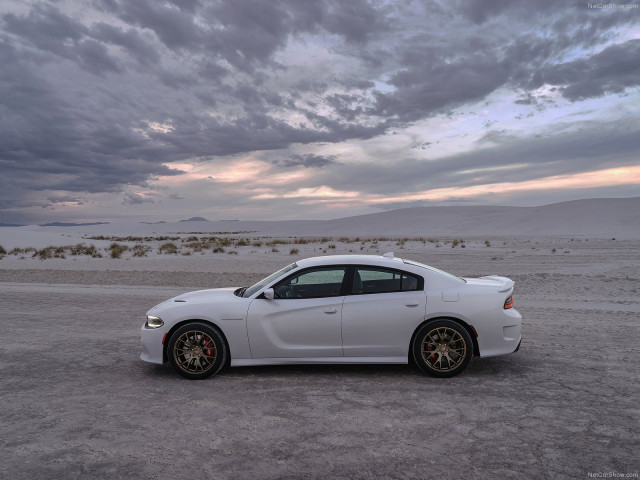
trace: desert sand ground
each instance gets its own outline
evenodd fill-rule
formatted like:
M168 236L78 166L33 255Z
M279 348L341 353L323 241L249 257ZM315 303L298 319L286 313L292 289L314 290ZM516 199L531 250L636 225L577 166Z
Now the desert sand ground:
M639 473L640 428L640 257L638 240L560 236L446 236L408 240L379 238L317 239L309 243L275 243L258 232L221 235L234 240L250 237L250 245L226 246L224 252L196 251L177 239L178 254L157 253L164 241L87 240L82 232L30 235L5 229L0 234L5 251L34 244L35 252L6 254L0 261L0 400L3 408L0 429L0 478L130 478L169 479L194 477L215 479L280 478L588 478L588 473ZM287 366L228 369L216 377L200 382L183 380L167 366L152 366L139 361L139 332L146 309L173 295L200 288L248 285L298 258L336 253L384 253L392 250L398 255L417 260L462 276L500 274L516 280L515 303L524 318L522 347L518 353L498 358L474 359L463 375L450 379L427 378L408 366ZM95 245L102 258L64 253L65 257L41 259L32 255L47 245L74 245L81 241ZM111 243L131 246L117 258L111 258ZM132 256L135 244L149 245L147 256Z

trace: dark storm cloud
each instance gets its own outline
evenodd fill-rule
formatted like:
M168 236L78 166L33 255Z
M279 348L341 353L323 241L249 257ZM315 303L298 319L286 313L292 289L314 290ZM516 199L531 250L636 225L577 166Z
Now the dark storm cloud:
M572 101L593 97L599 97L609 92L620 93L627 87L640 85L640 39L635 39L624 43L610 46L599 53L588 58L551 66L540 71L540 84L558 85L564 97Z
M151 42L142 35L134 28L125 29L102 22L93 25L89 34L94 38L107 44L117 45L126 49L133 58L142 65L157 64L160 60L160 56Z
M82 4L82 14L61 2L33 2L14 12L9 5L0 8L0 209L33 204L34 191L53 198L75 197L74 193L123 192L123 185L145 186L155 177L182 173L164 164L189 160L224 162L226 156L247 152L284 149L294 144L332 143L371 138L469 102L478 101L504 87L524 92L519 103L535 104L532 91L543 85L555 86L571 101L604 95L640 85L638 39L597 49L612 39L611 30L639 21L634 12L589 11L583 2L486 2L468 1L446 4L325 0L154 1L97 0ZM357 168L339 164L333 155L294 155L275 165L280 168L313 167L326 176L326 186L349 182L329 176L334 168ZM337 71L299 67L301 60L286 55L303 55L316 42L333 55ZM386 169L372 164L369 173L353 180L372 179ZM470 158L451 163L459 169L472 162ZM480 155L481 161L494 166L497 160ZM406 165L417 176L424 167ZM127 204L138 204L130 194L122 200ZM619 146L604 142L610 152ZM542 150L549 143L540 139Z
M368 113L383 117L395 117L402 121L415 121L435 113L445 112L464 103L478 101L502 87L522 88L528 92L544 85L562 85L564 96L573 101L601 95L605 92L620 93L624 88L640 85L638 70L637 40L611 46L596 54L585 54L575 61L564 63L558 59L576 49L582 49L601 44L611 37L611 28L631 25L639 21L638 16L632 13L589 11L583 2L542 2L462 2L461 10L479 24L487 21L488 25L472 29L470 34L447 38L446 43L431 33L414 35L396 47L394 52L401 60L400 68L387 82L396 89L390 93L379 91L375 93L376 104ZM513 36L508 27L503 31L497 31L487 17L505 24L512 20L522 20L524 25L540 20L540 32ZM548 26L548 15L553 15L554 21Z
M306 168L322 168L331 165L337 164L337 156L333 155L326 156L310 154L304 155L293 155L288 158L276 163L288 168L293 167L302 166Z
M139 194L127 192L123 198L122 204L127 205L139 205L145 203L154 203L153 199L145 197Z
M147 181L150 175L179 174L160 163L141 158L145 150L145 142L133 131L114 124L101 124L98 117L103 111L92 115L76 108L58 95L54 88L37 74L32 65L23 62L15 48L5 42L0 41L0 63L5 66L0 71L0 97L2 101L2 114L0 120L0 205L5 206L19 202L22 195L30 190L54 190L96 192L117 190L123 183L139 184ZM147 146L147 155L151 157L153 149Z
M389 83L398 89L392 94L376 92L376 105L369 113L382 117L397 117L404 122L414 121L424 118L426 114L441 112L464 103L480 100L506 83L509 78L509 69L492 53L476 52L459 61L451 63L444 61L426 61L405 69L393 76Z
M201 39L201 30L194 22L194 17L189 10L183 11L178 6L156 1L140 0L133 2L128 1L118 2L114 0L107 0L98 2L105 10L116 15L123 21L131 25L147 28L153 31L166 46L173 49L186 48L199 44Z
M2 15L4 29L8 32L20 37L37 48L74 61L91 73L99 75L109 72L120 72L121 70L115 59L110 56L105 46L95 40L84 37L88 32L87 27L67 16L51 5L43 4L36 4L26 16L20 16L10 13Z
M567 175L627 165L637 165L637 159L640 154L640 130L637 125L630 125L624 122L610 124L605 128L590 124L582 124L576 132L555 134L550 132L543 138L519 138L506 132L489 133L493 140L500 139L495 146L476 151L430 160L398 159L390 164L340 164L335 170L318 172L314 179L319 184L327 184L339 190L352 190L374 194L401 196L424 190L454 187L463 187L505 182L519 182L558 175Z

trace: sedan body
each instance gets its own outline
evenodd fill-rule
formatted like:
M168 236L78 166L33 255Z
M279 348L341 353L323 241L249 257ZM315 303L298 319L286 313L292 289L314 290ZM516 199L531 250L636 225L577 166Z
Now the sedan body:
M441 377L453 376L463 371L473 356L494 356L515 352L520 346L522 317L513 307L512 295L514 282L505 277L460 278L422 264L385 254L384 256L352 255L316 257L297 261L250 287L213 289L187 293L161 303L147 312L147 320L142 328L142 360L160 364L168 361L180 375L195 379L210 377L226 366L321 363L407 363L413 361L426 373Z

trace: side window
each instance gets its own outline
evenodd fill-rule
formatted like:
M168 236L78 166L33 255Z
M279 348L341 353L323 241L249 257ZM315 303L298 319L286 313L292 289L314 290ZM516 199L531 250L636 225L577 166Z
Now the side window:
M339 296L347 267L325 267L308 270L288 278L274 286L275 298L285 299L298 298L313 298Z
M419 282L417 277L406 273L390 270L371 267L359 267L355 269L352 290L354 294L361 294L382 293L404 291L413 291L418 289Z

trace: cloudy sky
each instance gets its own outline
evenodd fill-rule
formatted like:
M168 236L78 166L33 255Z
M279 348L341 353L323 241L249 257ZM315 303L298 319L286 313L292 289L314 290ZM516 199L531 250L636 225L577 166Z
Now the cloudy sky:
M570 0L419 1L335 0L63 0L39 2L3 0L0 7L0 222L174 220L196 215L214 219L332 218L410 206L486 204L539 205L578 198L640 196L640 7L639 0L629 8Z

